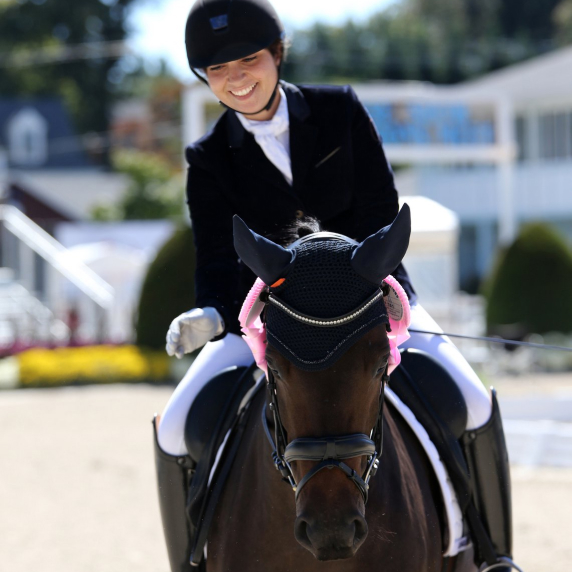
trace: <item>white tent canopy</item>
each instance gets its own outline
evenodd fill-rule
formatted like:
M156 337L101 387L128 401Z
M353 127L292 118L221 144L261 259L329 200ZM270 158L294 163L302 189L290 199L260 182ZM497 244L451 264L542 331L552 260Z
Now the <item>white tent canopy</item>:
M400 199L400 204L406 203L410 206L412 215L412 233L408 251L404 259L404 263L419 297L419 301L425 308L438 310L446 306L458 289L457 280L457 248L459 232L459 221L456 214L433 200L420 196L408 196Z

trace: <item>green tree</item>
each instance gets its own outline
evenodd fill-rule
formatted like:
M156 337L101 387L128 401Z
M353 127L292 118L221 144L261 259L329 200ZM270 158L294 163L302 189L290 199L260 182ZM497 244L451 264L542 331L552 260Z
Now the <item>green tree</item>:
M102 42L119 42L126 37L125 21L127 8L134 0L38 0L3 0L0 4L0 87L2 96L59 95L63 97L74 118L77 129L81 132L107 132L112 82L118 61L109 57L97 57ZM46 56L55 50L61 56L51 63ZM78 57L77 52L79 44L84 44L83 51ZM76 52L64 51L73 46Z
M140 298L136 328L136 340L138 345L158 349L165 347L165 335L172 320L177 316L193 307L195 298L194 287L195 254L192 229L187 228L176 231L172 237L165 243L150 266L143 284Z
M572 0L562 0L553 11L553 20L556 32L556 40L561 45L566 45L572 43Z
M524 227L514 243L499 255L492 274L484 290L487 301L486 315L488 330L492 333L504 333L511 328L519 334L556 332L568 333L572 331L572 253L563 237L548 225L537 223Z
M548 41L554 37L555 28L553 17L553 12L561 0L504 0L500 3L499 16L500 29L503 35L510 38L524 38L539 41Z
M528 0L524 3L514 0L400 0L361 23L348 22L340 26L328 26L317 24L307 29L293 32L290 60L285 67L286 77L295 81L321 82L377 79L394 80L423 80L438 83L455 83L506 66L547 51L561 44L572 41L572 15L571 0Z
M176 218L181 217L183 213L182 190L177 176L168 162L159 155L134 151L122 150L116 152L113 156L113 165L115 170L126 175L130 183L123 197L115 205L101 205L96 207L92 213L92 217L96 220L134 220Z

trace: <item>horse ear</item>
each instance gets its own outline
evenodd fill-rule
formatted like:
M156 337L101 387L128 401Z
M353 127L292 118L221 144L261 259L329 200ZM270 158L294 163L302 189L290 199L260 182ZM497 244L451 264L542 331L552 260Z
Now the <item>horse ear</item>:
M401 262L408 248L411 231L411 218L410 209L408 204L404 204L392 223L365 239L355 250L352 255L351 264L353 268L359 275L376 284L380 284Z
M235 215L233 219L234 246L241 260L267 285L271 285L283 276L294 258L294 253L256 233L249 228L239 216Z

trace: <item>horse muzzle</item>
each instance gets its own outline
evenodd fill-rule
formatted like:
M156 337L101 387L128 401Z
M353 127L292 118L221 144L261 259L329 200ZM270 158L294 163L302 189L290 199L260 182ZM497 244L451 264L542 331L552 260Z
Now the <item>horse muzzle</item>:
M317 560L322 561L340 560L353 557L367 537L368 529L364 516L357 512L352 511L343 516L339 513L326 517L321 514L317 518L313 518L307 513L302 513L295 521L295 536L297 541L314 555Z

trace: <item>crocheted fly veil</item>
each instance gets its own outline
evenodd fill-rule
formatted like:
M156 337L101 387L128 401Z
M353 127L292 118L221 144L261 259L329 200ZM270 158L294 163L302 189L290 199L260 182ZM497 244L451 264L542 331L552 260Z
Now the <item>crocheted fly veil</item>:
M322 370L332 366L344 352L370 330L380 324L390 322L381 287L383 281L397 266L405 254L409 241L411 223L409 207L405 204L393 223L359 243L341 235L325 232L308 235L285 248L251 231L239 217L234 218L235 247L241 259L268 287L259 299L266 303L265 328L268 343L299 368L308 371Z

